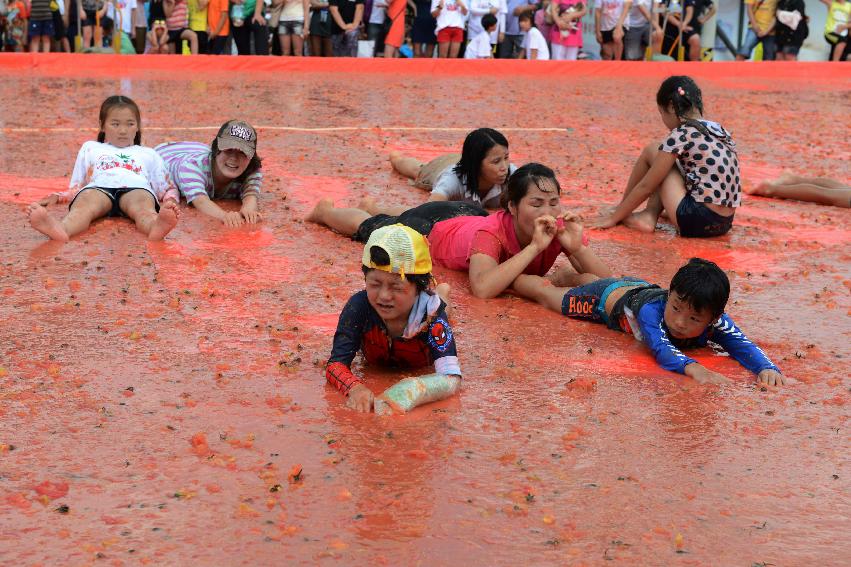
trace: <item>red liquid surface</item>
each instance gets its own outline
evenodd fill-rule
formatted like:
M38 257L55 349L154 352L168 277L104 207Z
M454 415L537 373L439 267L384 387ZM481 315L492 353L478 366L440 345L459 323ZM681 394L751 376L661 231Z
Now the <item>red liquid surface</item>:
M399 418L354 414L322 376L338 314L348 296L362 288L359 245L301 219L323 195L354 206L363 195L414 205L426 197L389 169L386 152L399 148L425 159L459 148L466 130L488 125L505 131L515 163L538 160L558 170L566 205L589 217L618 199L641 146L666 134L653 101L660 78L675 72L692 74L703 88L707 116L729 128L738 142L746 187L784 171L849 180L847 125L849 77L828 65L597 65L490 66L311 61L288 67L280 62L175 58L58 57L30 71L29 58L0 56L0 258L0 558L8 565L253 565L290 563L356 565L840 565L851 554L848 456L851 211L747 196L730 235L712 240L681 240L668 228L646 236L621 227L588 235L614 271L666 284L678 267L695 254L716 261L731 275L733 290L728 312L798 385L762 391L743 367L708 350L695 353L699 361L733 379L724 387L704 387L658 368L647 349L628 336L562 317L518 298L473 299L463 274L435 270L439 280L453 283L454 323L464 375L462 394ZM219 124L235 116L258 126L265 174L262 225L229 231L188 207L165 243L148 244L127 220L106 219L64 246L48 242L28 226L22 205L66 186L79 145L95 136L99 103L119 91L141 103L145 144L182 139L211 141ZM377 392L399 374L355 365Z

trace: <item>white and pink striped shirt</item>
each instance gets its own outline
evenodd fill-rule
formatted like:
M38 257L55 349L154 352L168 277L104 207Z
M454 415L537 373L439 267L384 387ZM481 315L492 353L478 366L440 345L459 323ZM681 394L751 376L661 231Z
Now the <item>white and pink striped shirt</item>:
M258 170L247 177L243 182L233 181L222 191L216 192L214 186L211 167L212 152L210 146L197 142L172 142L159 145L154 149L162 158L172 178L175 182L180 192L190 204L198 196L205 195L211 199L242 199L247 195L252 194L259 198L262 176L262 172Z

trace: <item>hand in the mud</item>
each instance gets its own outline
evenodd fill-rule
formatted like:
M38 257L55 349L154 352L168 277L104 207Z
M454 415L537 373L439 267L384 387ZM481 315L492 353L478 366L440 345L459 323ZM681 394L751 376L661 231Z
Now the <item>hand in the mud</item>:
M793 381L789 378L784 376L780 373L772 369L765 369L758 373L758 383L773 386L779 386L788 384Z
M261 213L254 207L243 207L240 212L243 217L248 223L255 224L261 221L262 219Z
M535 219L534 224L534 230L531 244L535 246L539 251L545 250L550 244L556 235L557 227L556 219L548 214Z
M350 390L346 405L349 408L361 412L368 413L372 410L374 399L374 394L369 388L362 384L357 384Z
M559 217L563 220L563 226L557 229L557 236L562 247L571 254L580 250L583 244L583 228L581 223L581 219L577 214L566 212Z
M691 364L687 366L687 374L699 383L704 384L710 383L713 384L720 384L727 383L729 380L722 374L710 370L698 364Z
M224 213L224 215L221 219L224 225L230 228L235 228L241 226L245 221L242 214L237 211L229 211Z
M616 226L619 222L614 221L612 217L608 215L604 216L601 216L591 220L588 224L589 227L601 229L608 229Z

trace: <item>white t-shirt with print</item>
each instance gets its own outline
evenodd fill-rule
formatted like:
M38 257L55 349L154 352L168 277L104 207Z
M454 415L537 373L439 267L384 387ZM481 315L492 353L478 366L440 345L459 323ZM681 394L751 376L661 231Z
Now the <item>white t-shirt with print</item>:
M522 47L526 50L526 59L532 59L532 50L537 48L537 60L549 60L550 56L549 49L546 41L542 33L536 28L532 27L524 36Z
M482 199L478 194L469 195L465 186L454 170L454 164L448 167L439 175L432 188L432 194L437 194L442 196L451 201L461 201L478 204L488 209L497 209L501 207L500 199L505 187L504 185L494 185ZM509 164L509 175L513 173L518 168L513 164Z
M601 31L610 31L614 29L623 11L625 0L601 0L599 6L601 10Z
M169 197L179 202L179 194L168 173L162 158L151 148L136 145L118 148L110 144L93 141L84 142L78 154L67 192L62 193L71 198L84 189L93 187L108 188L139 188L147 190L154 194L160 202Z
M133 9L137 8L137 0L117 0L117 5L121 13L121 30L130 36L132 32L135 24L132 11ZM110 2L107 6L107 10L106 15L114 21L116 25L118 24L113 3Z
M465 53L465 59L474 59L489 58L493 56L492 48L490 40L490 34L486 31L483 30L468 43Z
M628 15L625 21L626 27L630 28L637 27L642 27L650 24L649 20L642 14L638 7L644 7L652 16L653 4L653 0L632 0L632 6Z
M492 8L501 9L501 0L469 0L468 6L469 10L468 15L468 38L473 38L483 31L481 20L484 15L490 12ZM497 30L500 28L498 24Z
M466 22L466 16L462 13L461 8L455 0L444 0L444 6L436 19L436 33L445 28L450 27L458 28L464 30ZM441 0L432 0L431 5L431 13L436 10Z

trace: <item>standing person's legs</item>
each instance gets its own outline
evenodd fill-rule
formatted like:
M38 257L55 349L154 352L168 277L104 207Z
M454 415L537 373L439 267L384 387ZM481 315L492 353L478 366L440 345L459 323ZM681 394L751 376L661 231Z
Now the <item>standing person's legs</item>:
M698 62L701 61L701 40L700 36L696 33L689 35L688 42L688 46L689 60Z
M288 33L278 34L281 51L282 56L292 56L292 49L293 45L292 38ZM279 26L279 30L281 29Z
M209 40L208 35L206 31L195 31L197 38L197 54L208 54L209 50Z
M341 33L332 35L331 39L332 43L332 52L334 57L342 57L346 55L345 51L346 45L345 32Z
M736 57L736 61L743 61L749 58L753 50L760 41L753 29L748 28L744 42Z
M146 44L146 40L147 28L138 26L135 29L135 37L133 43L137 54L143 54L145 50Z
M232 27L233 39L236 45L238 54L241 55L251 55L250 42L250 33L247 22L242 25L237 27Z
M292 30L293 32L290 37L292 44L292 52L293 56L300 57L304 55L304 30L305 22L293 22Z
M269 55L269 35L268 26L259 24L252 21L251 26L251 33L253 37L254 45L254 55Z
M774 61L776 58L776 39L774 35L770 35L762 37L763 51L763 61Z

